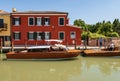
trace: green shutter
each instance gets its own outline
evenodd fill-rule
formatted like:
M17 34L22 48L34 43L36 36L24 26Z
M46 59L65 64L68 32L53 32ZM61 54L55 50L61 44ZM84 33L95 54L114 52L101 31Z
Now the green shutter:
M37 25L37 18L35 18L35 25Z
M50 18L48 18L48 25L50 25Z
M45 38L45 32L42 32L42 34L41 39L44 40Z
M15 39L15 32L13 32L13 39Z
M2 19L0 19L0 28L4 28L4 20Z
M51 39L51 32L49 32L49 39Z
M45 25L45 18L42 18L42 25Z
M28 31L27 35L28 41L29 39L29 33Z
M15 25L15 18L12 18L12 25Z
M21 25L21 18L19 18L19 25Z
M34 32L34 36L33 34L34 37L34 40L37 40L37 32Z
M19 33L19 39L21 39L21 33Z

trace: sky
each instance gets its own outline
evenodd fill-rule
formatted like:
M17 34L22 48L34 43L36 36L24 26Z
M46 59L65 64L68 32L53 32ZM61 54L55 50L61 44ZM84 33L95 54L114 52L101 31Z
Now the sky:
M83 20L88 24L94 24L98 22L102 22L103 20L108 21L109 21L113 22L115 18L116 18L120 19L120 0L1 0L0 5L0 10L3 10L8 12L12 12L12 8L16 8L18 12L19 11L32 11L30 10L37 11L55 11L68 12L69 14L68 16L70 20L69 21L70 24L73 24L74 20L78 19L82 19Z

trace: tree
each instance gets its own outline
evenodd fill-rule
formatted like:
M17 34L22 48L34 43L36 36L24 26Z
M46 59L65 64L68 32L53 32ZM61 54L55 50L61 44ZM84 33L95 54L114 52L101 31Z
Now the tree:
M97 37L101 36L102 35L106 37L119 37L120 33L120 24L119 19L115 19L112 24L110 21L108 21L106 22L105 20L101 22L97 22L96 24L86 24L85 21L82 20L82 19L78 19L74 21L74 25L80 26L83 30L82 35L82 39L86 40L84 39L90 36L87 36L89 35L84 32L86 32L93 33L97 35L100 35Z
M83 28L81 29L85 29L86 25L86 23L81 19L76 20L74 21L74 25L81 27Z
M111 32L113 33L108 33L108 36L111 37L119 37L119 34L116 32Z
M120 25L119 19L115 19L113 22L113 28L114 32L115 32L119 33L120 36Z
M100 28L99 26L99 31L98 29L97 33L107 36L107 34L113 32L112 25L110 21L105 22L104 20L102 24Z

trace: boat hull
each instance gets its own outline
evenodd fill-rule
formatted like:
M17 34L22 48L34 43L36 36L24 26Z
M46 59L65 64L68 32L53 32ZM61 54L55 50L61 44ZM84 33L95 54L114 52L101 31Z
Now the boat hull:
M120 56L120 51L107 51L97 50L99 51L93 50L83 50L85 51L81 52L81 56Z
M56 51L52 52L29 52L25 53L21 52L18 53L12 52L7 53L6 56L7 59L44 59L57 58L68 58L77 57L80 53L80 51L78 50L72 50L74 51L70 50L72 51L61 51L57 52L59 51L54 52Z

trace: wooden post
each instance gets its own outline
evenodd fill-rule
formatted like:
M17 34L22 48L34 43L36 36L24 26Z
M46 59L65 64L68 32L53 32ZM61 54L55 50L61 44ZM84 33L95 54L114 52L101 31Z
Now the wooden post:
M0 58L2 61L2 50L3 52L2 47L2 38L0 39L1 45L1 51Z
M3 49L2 43L3 45L2 39L3 38L0 39L1 45L1 54L3 50L2 47Z
M14 50L14 41L12 39L12 44L11 49L13 53Z
M35 40L36 43L36 47L37 45L37 38L36 41Z
M68 47L68 39L66 39L66 47Z
M72 42L74 46L74 49L76 49L76 40L73 40Z
M25 40L25 49L27 49L27 40Z
M87 39L85 39L84 41L85 47L85 51L87 48Z
M76 38L75 41L75 50L77 48L76 43Z

